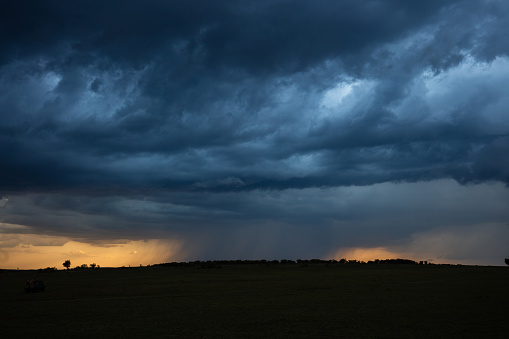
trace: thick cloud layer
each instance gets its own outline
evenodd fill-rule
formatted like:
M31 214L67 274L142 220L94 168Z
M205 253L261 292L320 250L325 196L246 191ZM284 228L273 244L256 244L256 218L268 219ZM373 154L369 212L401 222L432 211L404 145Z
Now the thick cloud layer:
M99 4L50 2L36 5L17 2L6 5L2 27L4 32L1 86L2 158L2 188L15 191L105 188L218 189L280 188L369 184L397 180L407 181L451 177L462 182L493 180L508 182L507 163L498 163L500 153L508 149L507 95L504 87L509 77L505 31L508 7L502 2L428 2L418 5L397 1L370 2L336 1L320 3L275 1L244 3L157 2L141 6L133 2Z
M509 91L509 44L506 37L509 26L509 5L503 0L425 1L270 1L144 1L72 1L2 1L0 12L0 161L0 194L10 201L0 211L0 222L28 225L40 232L71 235L78 238L113 238L110 225L118 223L119 231L132 235L141 229L161 230L177 235L203 229L190 221L204 213L211 224L252 222L252 216L267 210L249 199L270 204L277 213L263 222L297 224L297 218L284 219L283 214L299 212L299 204L286 194L291 190L307 196L302 223L333 218L321 209L316 189L404 182L412 183L451 179L461 184L501 182L509 185ZM286 196L277 201L259 197L280 192ZM132 216L129 205L134 201L141 212ZM22 212L15 212L13 201L26 204ZM66 210L69 214L55 216L53 210ZM223 200L228 192L236 198ZM76 216L83 216L81 227Z

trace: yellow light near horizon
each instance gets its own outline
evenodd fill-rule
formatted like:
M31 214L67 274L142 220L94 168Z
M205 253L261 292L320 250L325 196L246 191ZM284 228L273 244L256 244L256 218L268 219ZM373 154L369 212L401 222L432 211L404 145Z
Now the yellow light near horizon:
M150 240L126 241L125 243L103 244L98 245L73 241L68 241L61 245L40 246L22 243L12 248L3 248L0 257L0 268L7 269L34 269L50 267L55 267L58 269L63 269L63 263L66 259L71 261L71 267L81 266L83 264L89 265L93 263L103 267L137 266L172 261L180 261L181 257L179 254L182 246L179 241L174 240L170 240L148 239Z
M377 259L383 260L388 259L406 259L413 260L417 262L422 261L426 261L430 263L440 264L465 265L485 265L485 263L474 261L476 260L460 260L448 258L446 259L442 257L437 257L434 253L415 250L413 251L401 251L391 250L385 247L363 248L365 247L355 247L353 248L342 248L332 253L329 258L338 260L342 259L364 261L364 262L373 261Z
M382 247L368 248L357 247L355 248L344 248L340 249L333 253L330 257L338 260L343 258L348 260L369 261L377 259L383 260L386 259L398 259L396 258L415 260L412 256L407 253L401 253L389 251L387 248Z

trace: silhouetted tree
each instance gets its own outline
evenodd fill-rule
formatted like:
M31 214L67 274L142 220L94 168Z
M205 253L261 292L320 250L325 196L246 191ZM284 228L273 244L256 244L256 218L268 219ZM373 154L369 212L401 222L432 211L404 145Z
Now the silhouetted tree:
M67 269L69 269L71 265L71 261L70 260L66 260L62 265Z
M95 263L91 263L93 264L90 264L90 268L94 269L97 265Z

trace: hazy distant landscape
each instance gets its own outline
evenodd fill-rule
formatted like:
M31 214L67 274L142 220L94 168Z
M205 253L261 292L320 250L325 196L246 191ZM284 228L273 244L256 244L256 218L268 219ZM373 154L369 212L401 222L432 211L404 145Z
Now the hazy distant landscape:
M0 270L0 288L2 335L8 338L33 336L52 337L223 337L246 338L275 337L290 338L294 337L405 338L501 338L506 336L509 329L507 322L509 270L505 267L398 264L368 264L316 261L249 261L176 263L134 268L105 268L46 271ZM44 280L46 291L39 293L24 293L23 284L27 278Z

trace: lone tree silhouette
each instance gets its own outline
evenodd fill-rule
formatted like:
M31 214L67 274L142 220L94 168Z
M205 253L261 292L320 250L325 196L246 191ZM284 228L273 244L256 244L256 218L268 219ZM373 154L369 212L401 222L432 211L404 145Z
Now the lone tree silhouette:
M62 265L67 269L69 269L71 265L71 264L70 260L66 260Z

